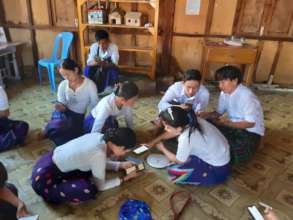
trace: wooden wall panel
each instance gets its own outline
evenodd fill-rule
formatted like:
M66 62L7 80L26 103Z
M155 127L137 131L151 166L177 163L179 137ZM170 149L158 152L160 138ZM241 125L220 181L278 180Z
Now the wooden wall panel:
M26 66L33 66L34 62L33 60L32 49L31 38L30 31L28 30L22 29L10 28L9 31L12 39L10 40L15 41L25 42L26 44L22 47L22 51L21 55L23 60L23 64Z
M110 34L110 39L111 37L112 42L116 43L119 46L117 47L130 46L131 39L131 35L129 34Z
M272 41L265 41L264 44L263 49L261 53L260 60L259 60L256 72L256 82L263 82L267 81L269 76L270 72L274 59L278 46L278 42Z
M39 54L40 59L47 58L51 57L53 50L54 46L54 42L55 38L58 33L59 32L55 32L47 30L37 30L36 33L36 38Z
M151 65L151 58L150 54L144 53L136 53L136 60L138 65ZM150 36L144 35L138 35L136 39L136 42L138 46L143 47L149 47L153 46L151 44Z
M47 0L31 0L32 4L33 20L34 24L41 25L45 25L49 24L49 20L48 9Z
M4 10L6 13L5 12L6 21L18 24L24 24L28 23L28 18L26 1L24 0L2 0L3 2Z
M174 37L173 40L172 51L172 55L177 61L180 66L184 71L188 69L193 68L200 69L201 65L202 52L203 44L203 38L199 38L179 37Z
M275 83L286 84L293 84L293 55L292 57L293 51L293 43L285 42L283 42L283 46L280 54L279 61L277 65L276 71L275 73L273 82Z
M215 3L213 17L210 33L213 34L218 34L231 35L232 31L234 18L237 4L237 0L216 0Z
M265 5L266 0L243 0L242 3L242 7L239 21L238 26L238 33L253 34L258 34L261 26Z
M118 34L110 34L111 40L119 46L117 47L129 46L131 41L131 35L129 34L122 34L124 35ZM127 52L119 52L120 57L119 62L119 63L124 65L125 64L134 65L134 61L133 56L129 55L131 54Z
M174 32L191 33L189 34L200 33L204 33L205 29L206 19L208 8L208 6L209 0L202 0L201 3L200 15L185 15L186 0L177 0L176 3L175 17L174 24Z
M151 5L147 4L139 4L138 7L138 11L143 13L143 14L147 16L147 22L152 22L150 23L154 24L154 10Z
M71 27L75 27L76 25L77 14L77 10L75 0L61 0L63 1L57 0L52 0L53 10L54 13L53 14L54 23L56 26Z
M266 34L270 36L274 35L281 36L288 36L288 34L290 30L291 25L293 16L293 7L292 0L277 0L275 4L273 10L274 8L271 18L270 22L268 26L268 29Z
M128 12L126 11L131 11L131 4L129 3L121 3L123 4L119 4L119 9L120 7L123 11Z

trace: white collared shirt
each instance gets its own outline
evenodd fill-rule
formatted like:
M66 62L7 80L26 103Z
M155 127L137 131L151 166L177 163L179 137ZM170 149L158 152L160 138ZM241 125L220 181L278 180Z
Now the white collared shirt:
M9 109L9 107L8 98L6 93L2 86L0 86L0 111L4 111Z
M176 159L182 162L186 162L189 156L193 155L199 158L209 164L213 166L223 166L229 163L230 159L230 148L228 143L226 139L222 134L215 126L203 119L199 118L198 119L199 124L202 130L202 134L197 130L193 131L189 138L189 128L184 131L178 138L178 147L176 155Z
M63 172L68 172L78 170L86 172L91 171L99 190L105 190L120 185L121 182L119 178L114 178L106 181L106 169L118 171L120 164L120 162L107 159L106 150L107 149L106 144L103 139L103 134L97 133L89 133L68 142L55 148L52 159L58 168Z
M158 105L159 111L160 112L166 109L171 106L173 106L169 103L172 101L175 101L181 104L192 104L192 107L195 112L205 111L207 107L209 102L209 92L205 86L204 85L200 85L199 89L194 96L190 97L186 96L184 89L184 81L179 81L181 82L177 82L170 86L160 101Z
M83 83L74 91L70 88L69 87L69 82L68 80L64 80L60 83L58 87L57 98L58 102L60 102L64 104L67 108L77 113L84 114L88 107L90 111L98 103L98 99L97 90L95 83L91 80L87 78L83 77Z
M109 58L111 58L112 63L116 65L118 65L119 58L119 54L118 47L116 44L112 43L110 43L106 51L103 51L100 47L99 49L99 44L96 42L91 45L89 54L88 55L87 64L89 65L93 62L95 61L95 57L98 56L101 60L105 60ZM96 53L100 52L99 53L99 54Z
M91 132L101 132L101 131L106 120L109 116L114 116L123 115L125 118L126 123L128 127L133 128L133 116L132 109L128 107L122 107L120 110L117 106L115 102L115 94L113 93L109 95L101 99L101 100L91 112L92 116L96 119L93 126Z
M240 83L232 94L226 94L222 91L220 94L217 111L218 113L223 114L227 112L229 119L233 122L245 121L255 123L255 126L251 128L247 128L246 130L263 136L264 134L264 123L263 112L262 107L258 99L254 93L249 89L245 86Z

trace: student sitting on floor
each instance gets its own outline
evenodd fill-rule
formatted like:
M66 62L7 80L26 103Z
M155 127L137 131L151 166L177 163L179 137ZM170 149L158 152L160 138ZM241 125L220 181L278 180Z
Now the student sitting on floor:
M123 177L119 178L106 179L106 169L117 171L126 169L133 166L132 162L126 162L112 161L108 159L114 156L121 158L136 144L136 135L130 128L119 128L117 129L109 129L105 134L95 133L86 134L65 144L58 147L38 160L32 171L32 186L35 192L44 198L47 202L58 203L68 202L73 203L80 203L95 198L97 191L104 191L118 186L122 183L138 176L140 173L133 172Z
M24 141L27 136L29 130L29 126L27 122L21 121L12 120L8 118L10 114L9 109L9 105L7 95L4 89L0 86L0 151L6 150L15 146L19 144L23 144Z
M134 105L138 97L139 90L135 83L131 82L124 82L116 88L115 92L103 98L91 112L87 117L84 122L84 133L95 132L100 132L104 133L107 129L112 128L118 128L118 121L116 120L116 116L121 114L124 115L126 123L128 128L133 128L133 118L132 109L131 109Z
M57 98L57 102L55 105L55 110L52 115L51 120L47 125L44 131L42 136L46 137L52 140L56 145L60 145L65 143L83 134L83 124L84 116L88 108L91 110L98 102L97 90L96 86L93 81L87 78L83 77L79 68L75 61L69 59L65 59L61 65L60 73L64 79L60 84L58 88Z
M231 147L231 159L232 163L236 163L244 162L250 159L254 154L258 145L259 145L261 138L264 134L264 130L263 111L260 103L257 97L253 93L252 91L242 84L242 73L237 67L231 66L226 66L216 70L216 78L219 82L219 88L222 90L219 98L217 111L209 114L208 116L224 135L227 139ZM223 115L227 112L227 117Z
M87 61L88 68L87 66L86 76L93 80L96 83L99 93L103 92L106 88L110 88L114 86L119 80L119 71L118 67L119 55L118 48L116 44L110 42L109 35L105 30L97 30L95 36L97 42L91 45L90 50Z
M21 217L29 216L29 214L23 201L21 201L18 197L18 192L15 186L11 184L7 183L8 176L7 173L6 169L2 163L0 161L0 219L3 220L16 220Z
M183 81L177 82L170 86L160 101L158 105L159 111L160 112L164 110L173 105L177 105L182 108L187 110L191 109L196 112L205 111L208 105L209 101L209 92L204 85L201 84L201 73L197 70L191 69L186 71Z
M217 128L205 120L197 117L194 112L188 113L180 107L172 106L160 113L166 131L174 137L178 136L178 147L176 155L171 152L160 141L156 146L168 159L176 164L169 167L168 172L171 180L175 183L201 185L210 185L222 183L230 176L230 167L229 163L230 159L229 145L226 139Z
M206 110L209 102L209 92L205 86L201 84L201 75L198 70L190 69L185 72L183 81L177 82L170 86L158 104L159 112L161 112L171 106L178 106L187 111L193 111L196 113L198 113ZM157 129L158 129L156 133L160 133L163 128L162 122L159 117L152 122L156 125ZM151 142L147 145L152 146L156 143L159 142L162 135L159 135L155 142Z

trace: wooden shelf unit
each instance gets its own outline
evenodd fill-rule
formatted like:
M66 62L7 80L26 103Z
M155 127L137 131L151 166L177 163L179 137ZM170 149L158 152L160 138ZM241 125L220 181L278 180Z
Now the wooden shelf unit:
M157 57L158 35L159 4L159 0L108 0L108 2L113 3L125 3L144 4L148 4L152 7L154 12L154 16L153 27L146 27L142 26L138 27L132 26L128 26L123 24L119 25L111 24L89 24L84 22L83 7L86 3L91 2L97 2L97 0L77 0L77 8L79 24L79 37L80 41L82 64L84 68L86 64L86 60L90 47L85 41L84 36L84 32L89 29L100 28L105 28L110 29L114 28L135 30L145 31L150 33L151 43L152 41L152 47L140 47L135 45L131 46L119 47L119 51L123 52L140 53L146 53L150 54L151 60L151 66L135 66L119 65L120 69L127 72L131 72L140 73L148 75L150 79L155 80ZM101 2L105 2L107 0L101 0Z

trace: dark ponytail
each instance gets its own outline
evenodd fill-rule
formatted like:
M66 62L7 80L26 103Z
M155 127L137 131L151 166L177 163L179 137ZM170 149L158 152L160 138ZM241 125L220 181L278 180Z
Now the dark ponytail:
M189 138L194 130L198 130L202 134L202 130L197 118L193 110L187 111L177 106L172 106L170 107L160 113L160 116L165 123L171 126L176 128L181 127L184 129L187 127L189 128Z
M110 141L116 145L125 147L126 149L130 149L134 147L136 144L136 135L134 131L132 129L128 128L116 128L114 129L108 129L105 133L103 138L105 142L109 142Z
M76 68L78 68L78 74L81 75L82 73L80 68L77 63L73 60L69 58L67 58L63 60L61 66L62 68L66 70L75 71Z
M136 84L132 82L127 81L125 82L124 82L117 87L114 93L116 95L114 96L122 97L126 100L128 100L134 97L139 95L139 90Z

